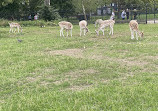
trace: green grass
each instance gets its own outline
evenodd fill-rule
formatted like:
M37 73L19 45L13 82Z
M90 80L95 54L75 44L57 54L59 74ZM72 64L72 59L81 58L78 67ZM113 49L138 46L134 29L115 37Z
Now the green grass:
M8 27L1 27L0 30L0 86L0 111L157 111L158 109L158 41L158 24L140 24L139 28L144 31L145 38L137 40L131 40L128 24L115 24L114 29L114 36L109 36L107 31L105 32L105 36L96 36L94 26L90 24L88 27L92 33L87 33L87 35L80 37L79 34L79 26L75 25L73 31L73 37L59 37L59 27L47 27L43 28L35 27L23 27L23 34L14 34L8 33L9 29ZM16 40L21 38L22 42Z

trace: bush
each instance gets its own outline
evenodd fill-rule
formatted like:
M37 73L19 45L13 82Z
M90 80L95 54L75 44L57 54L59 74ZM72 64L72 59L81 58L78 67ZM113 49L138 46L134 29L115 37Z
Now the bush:
M21 24L21 26L41 26L39 27L44 26L56 26L57 24L52 21L47 22L43 20L31 21L11 21L3 19L0 19L0 26L4 27L9 26L8 22L17 22Z
M5 26L9 26L8 22L10 21L4 19L0 19L0 26L7 27Z
M60 17L60 16L57 10L55 9L51 6L48 6L44 5L40 7L42 8L39 10L40 18L46 21L50 21L53 20L61 18Z

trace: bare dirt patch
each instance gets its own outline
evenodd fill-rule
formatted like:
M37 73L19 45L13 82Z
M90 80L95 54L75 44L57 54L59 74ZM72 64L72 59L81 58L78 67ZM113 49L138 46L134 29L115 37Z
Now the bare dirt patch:
M120 61L119 62L127 65L128 66L141 66L141 67L148 64L148 62L143 61L139 60L135 60L127 59L119 59L116 61Z
M49 51L49 54L52 55L62 55L69 56L77 58L83 58L83 50L81 49L64 49L66 50L61 50Z
M143 57L143 58L147 59L158 60L158 56L147 56Z
M42 86L46 86L50 84L49 82L43 81L40 83Z
M37 76L35 77L28 77L27 76L26 81L30 82L29 83L38 81L41 77L42 76Z
M63 76L62 74L63 78L62 79L54 81L53 83L57 85L59 85L65 82L68 82L72 84L73 86L73 81L78 80L83 77L89 75L93 74L97 74L99 72L97 70L91 69L84 69L86 70L81 70L71 71L67 73L66 72Z
M140 59L136 60L138 59L132 57L130 58L125 59L127 58L123 59L119 58L113 58L106 56L104 56L100 54L96 55L97 54L91 54L93 55L89 55L88 58L88 59L103 60L113 61L123 65L132 66L138 66L142 67L148 64L149 63Z
M66 78L68 78L68 77L72 79L76 79L80 77L86 76L87 75L94 74L98 73L98 71L93 69L86 69L84 70L78 70L66 73L65 76L66 74Z
M62 55L78 58L85 58L89 59L102 60L106 59L107 60L120 62L118 63L122 64L126 64L128 66L135 66L133 65L138 66L143 66L148 64L149 63L144 61L138 60L126 59L114 58L106 57L101 54L97 54L91 53L93 54L89 54L86 56L84 56L83 51L85 50L79 49L64 49L66 50L61 50L49 51L49 54L52 55Z

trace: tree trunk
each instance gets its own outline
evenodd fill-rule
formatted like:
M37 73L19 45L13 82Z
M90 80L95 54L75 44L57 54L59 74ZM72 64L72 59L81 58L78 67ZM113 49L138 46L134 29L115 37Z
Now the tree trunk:
M83 2L83 0L82 1L82 5L84 17L87 22L87 20L86 14Z
M118 16L117 14L119 20L120 18L120 0L118 0Z

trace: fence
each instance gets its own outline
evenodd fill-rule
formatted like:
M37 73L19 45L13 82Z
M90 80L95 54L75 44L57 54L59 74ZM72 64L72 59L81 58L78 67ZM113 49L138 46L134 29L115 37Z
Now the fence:
M114 10L115 16L115 21L118 23L127 23L131 20L135 19L140 23L145 23L143 24L152 23L158 23L158 4L156 3L152 3L154 4L147 4L142 6L134 4L132 4L129 6L128 7L126 6L121 5L119 10L116 6L115 8L115 10L113 6L109 6L105 8L105 7L97 9L95 12L92 12L87 14L88 22L90 23L94 23L96 19L103 19L105 20L110 18L112 10L113 12ZM69 16L66 18L63 17L63 19L65 19L73 23L79 23L77 22L84 19L84 15L80 14L71 14L71 16ZM129 16L127 20L127 18L128 14L125 19L126 20L122 20L121 16L121 12L124 10L126 10L126 15L129 11ZM70 13L65 11L65 12L62 13ZM128 12L127 10L128 8ZM98 13L99 11L99 15Z
M123 5L119 6L115 5L111 6L105 6L101 8L96 9L96 11L94 12L87 13L87 18L89 23L94 23L96 19L101 19L105 20L110 18L112 10L115 14L115 19L117 23L128 23L130 20L137 19L138 22L141 23L158 23L158 5L157 3L153 3L153 4L140 5L134 4L129 5L131 6ZM63 10L65 11L59 11L59 13L64 21L65 20L66 20L71 22L75 24L78 24L79 21L84 19L84 15L80 14L76 14L73 9L72 11L68 10L69 11ZM20 17L17 13L17 16L15 13L14 19L19 20L28 20L28 13L26 12L27 13ZM122 20L121 17L121 12L125 9L127 14L129 11L129 17L127 20L128 14L125 20ZM4 14L6 13L0 11L0 18L3 18L1 17L6 16L6 17L8 16ZM32 14L35 14L35 12L32 12ZM128 11L126 10L127 8L128 10Z

